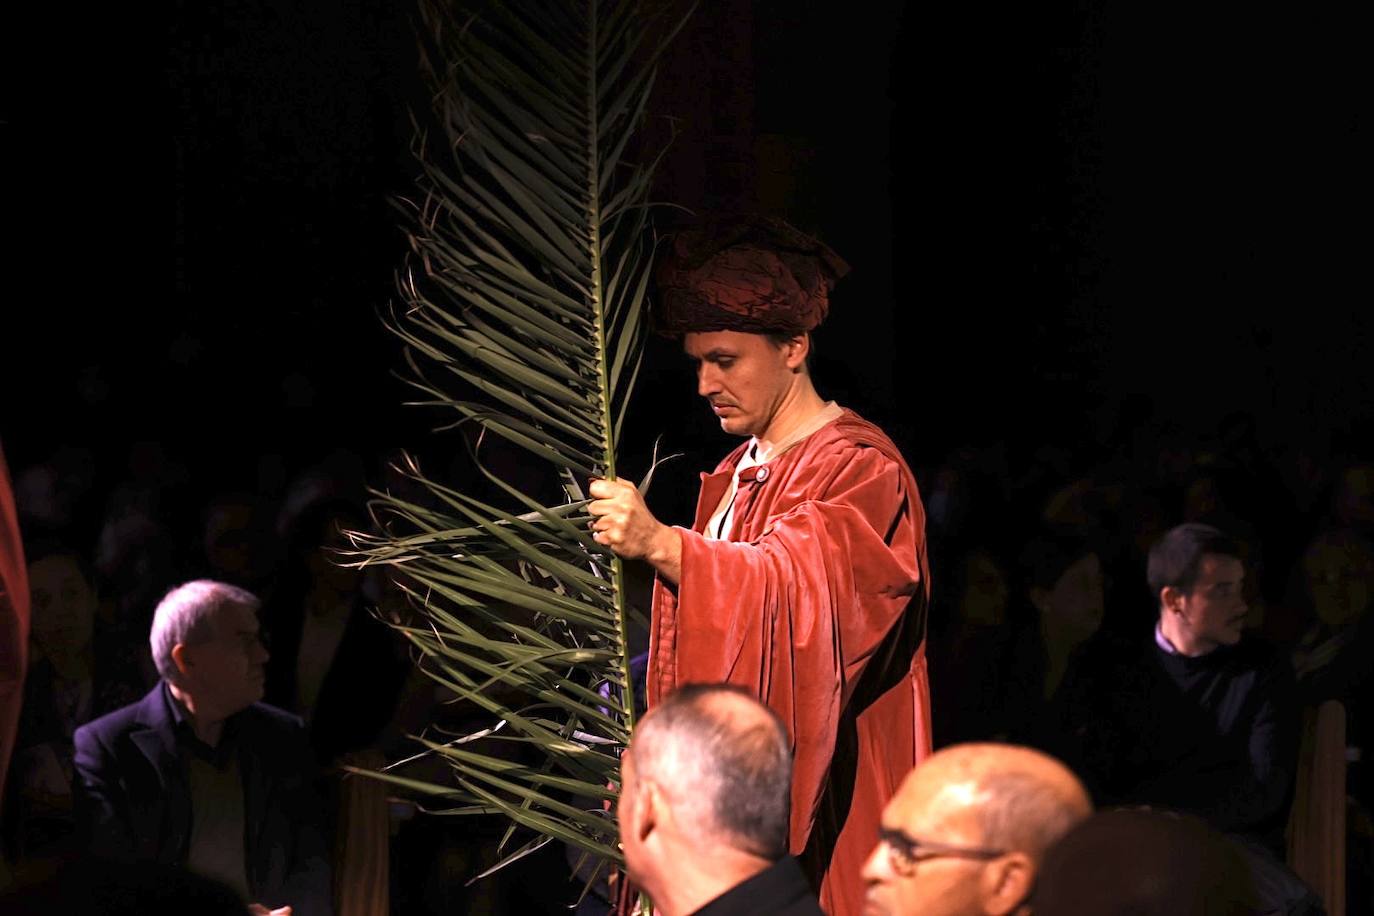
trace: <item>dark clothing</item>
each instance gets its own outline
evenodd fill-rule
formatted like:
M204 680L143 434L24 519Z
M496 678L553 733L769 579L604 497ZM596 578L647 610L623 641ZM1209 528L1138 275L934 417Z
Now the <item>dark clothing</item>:
M52 783L70 787L73 773L73 733L78 725L135 701L145 690L132 669L121 665L116 657L106 650L111 643L98 625L92 654L93 670L85 681L63 681L49 659L40 657L30 665L23 689L24 702L16 738L14 766L3 804L5 842L12 855L38 857L63 856L71 852L75 829L70 800L45 801L32 797L29 790L32 783L45 784L44 771L51 771Z
M741 883L697 910L695 916L749 916L753 914L775 914L779 916L821 916L822 912L815 895L796 860L790 856L786 856L765 870Z
M1247 637L1235 646L1222 647L1197 658L1164 652L1154 641L1102 641L1067 673L1054 719L1062 726L1049 747L1083 775L1100 804L1148 804L1196 813L1222 831L1253 837L1280 854L1296 764L1298 735L1294 675L1286 659L1267 644Z
M299 714L308 722L309 739L319 765L327 767L343 754L373 746L395 712L411 665L404 652L396 652L396 632L368 612L360 595L353 598L345 627L311 709L301 708L296 668L305 626L305 587L287 582L272 599L263 615L264 629L271 641L272 656L267 663L266 701Z
M185 755L198 751L211 761L224 752L219 747L190 750L179 736L175 706L161 682L140 701L80 727L75 734L75 801L78 825L93 855L123 862L152 862L180 866L186 863L193 827L193 805ZM251 900L273 908L289 904L298 916L332 913L329 861L317 795L312 787L312 759L300 719L259 702L230 718L224 727L230 748L235 748L243 785L244 858Z
M970 626L951 632L931 632L929 657L930 681L942 688L932 693L932 718L934 747L942 747L968 741L1006 740L1017 724L1024 720L1024 708L1040 700L1039 682L1030 696L1013 680L1014 666L1019 657L1018 628L1002 625Z

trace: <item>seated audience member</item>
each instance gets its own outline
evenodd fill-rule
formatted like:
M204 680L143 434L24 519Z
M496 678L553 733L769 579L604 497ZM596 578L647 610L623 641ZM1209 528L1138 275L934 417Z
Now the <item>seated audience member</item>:
M273 577L277 571L278 547L266 509L267 504L252 492L226 491L215 495L209 501L204 512L203 561L206 571L205 577L241 586L260 596L270 594Z
M1332 493L1330 513L1334 524L1351 529L1370 539L1374 539L1374 463L1360 460L1347 463L1341 470Z
M1320 534L1306 550L1301 565L1311 617L1292 656L1301 698L1312 706L1329 699L1340 700L1346 707L1348 744L1359 752L1351 755L1351 764L1363 764L1371 747L1366 700L1374 683L1374 590L1374 545L1352 531L1340 530ZM1374 805L1364 780L1352 777L1352 789L1363 804ZM1351 777L1358 775L1358 766L1352 766Z
M267 653L259 639L258 600L248 591L209 580L197 580L172 589L156 608L150 639L152 655L163 680L141 700L79 728L75 736L75 793L78 822L93 854L104 859L182 866L233 887L258 913L287 906L295 916L331 913L329 869L319 807L312 789L311 756L301 721L261 702Z
M674 692L642 719L622 760L622 782L618 811L620 834L629 880L652 899L655 910L669 916L743 914L821 914L816 898L797 862L788 855L791 767L790 743L784 727L773 712L741 688L725 685L687 685Z
M1002 739L1010 732L1009 674L1015 646L1016 628L1009 626L1010 589L1005 568L991 549L979 547L951 559L939 568L949 570L941 590L932 598L928 656L931 681L942 686L931 698L934 744L939 747L963 741Z
M94 551L94 567L102 603L101 612L113 639L139 646L135 656L143 684L152 683L160 677L142 639L151 625L153 611L161 597L179 580L176 539L170 526L159 517L143 509L135 507L124 510L113 509L108 513L97 538Z
M1083 786L1063 764L1045 754L1020 746L988 743L955 745L936 753L913 769L882 813L880 839L862 870L867 889L865 913L874 916L978 916L1023 913L1045 851L1061 836L1091 813L1091 803Z
M74 827L71 789L74 730L81 724L133 701L144 691L132 656L124 658L116 641L101 631L97 613L98 600L90 568L76 552L54 541L40 542L27 547L31 618L31 647L16 747L14 776L6 806L6 840L18 856L30 859L60 858L68 853Z
M1248 836L1280 856L1296 764L1297 736L1295 683L1291 666L1281 653L1243 632L1247 607L1242 595L1244 572L1239 544L1211 526L1191 523L1172 528L1150 551L1147 579L1158 602L1158 621L1153 634L1133 641L1101 642L1068 673L1055 720L1067 726L1050 747L1082 774L1101 804L1139 803L1196 813L1224 832Z
M1049 713L1067 670L1101 632L1104 617L1105 585L1101 559L1090 541L1084 537L1041 534L1027 546L1022 557L1024 595L1030 611L1014 617L1016 635L1007 671L1002 675L1007 683L1005 702L1009 725L1007 738L1018 743L1040 744L1039 736L1050 720Z
M1369 701L1374 697L1374 545L1350 529L1336 529L1317 536L1305 551L1300 569L1307 599L1308 623L1293 653L1299 698L1304 706L1313 709L1333 699L1344 707L1346 781L1340 797L1346 798L1346 896L1351 916L1374 914L1374 782L1371 778L1370 754L1374 751L1374 722Z
M1196 817L1145 809L1119 809L1096 813L1072 829L1044 855L1031 903L1033 916L1119 916L1257 916L1265 911L1260 908L1246 863L1237 847Z
M262 622L274 656L267 666L266 699L270 703L298 714L306 723L317 762L326 767L345 754L373 746L393 716L412 667L402 638L370 612L362 571L345 565L339 551L352 548L345 531L367 528L363 512L347 500L329 499L303 507L288 529L286 557L272 597L265 602Z

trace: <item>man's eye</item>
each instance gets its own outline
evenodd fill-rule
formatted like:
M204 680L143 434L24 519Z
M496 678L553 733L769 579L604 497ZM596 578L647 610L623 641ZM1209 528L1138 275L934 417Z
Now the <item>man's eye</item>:
M722 369L729 369L733 364L735 360L726 358L728 359L718 359L716 362L717 366Z

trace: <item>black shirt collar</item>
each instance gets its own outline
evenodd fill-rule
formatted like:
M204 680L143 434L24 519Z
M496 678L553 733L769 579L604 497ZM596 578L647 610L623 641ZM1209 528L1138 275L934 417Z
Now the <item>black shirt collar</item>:
M236 713L225 720L219 743L213 747L205 743L195 734L188 711L172 693L165 680L161 689L173 723L173 731L179 747L182 751L207 762L218 768L225 766L237 749L240 714Z
M697 910L693 916L731 916L735 914L788 913L821 913L815 897L800 866L789 854L764 870L742 882Z

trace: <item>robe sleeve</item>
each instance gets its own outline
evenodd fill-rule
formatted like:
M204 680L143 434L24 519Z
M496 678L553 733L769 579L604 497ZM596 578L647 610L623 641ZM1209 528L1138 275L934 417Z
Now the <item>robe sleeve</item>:
M18 523L18 515L3 450L0 448L0 798L4 798L6 774L13 750L21 714L29 637L29 592L24 554Z
M803 483L789 485L783 498L790 502L753 541L712 541L688 529L678 529L682 543L682 576L676 596L658 585L650 704L681 683L727 681L751 690L775 710L789 728L794 745L793 846L804 843L834 750L839 720L854 685L915 594L926 587L918 552L923 523L910 474L877 449L850 444L822 457Z

